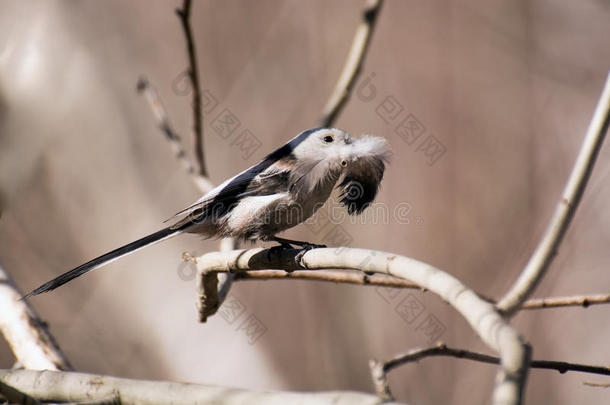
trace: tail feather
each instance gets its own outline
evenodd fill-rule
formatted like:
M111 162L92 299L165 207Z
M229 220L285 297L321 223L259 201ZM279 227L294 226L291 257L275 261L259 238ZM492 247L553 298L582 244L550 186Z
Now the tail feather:
M107 253L66 272L55 278L43 284L21 298L24 300L39 294L51 291L88 272L103 266L119 258L134 252L142 248L153 244L181 233L184 227L174 229L168 227L135 241Z

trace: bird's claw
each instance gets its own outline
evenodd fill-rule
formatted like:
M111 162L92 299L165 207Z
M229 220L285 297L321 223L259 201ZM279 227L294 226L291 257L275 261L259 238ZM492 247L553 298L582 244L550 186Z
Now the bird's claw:
M307 252L314 249L322 248L326 248L328 246L324 245L321 245L309 243L303 243L305 244L301 245L301 249L299 253L295 256L295 261L300 264L302 259Z
M290 245L285 244L281 244L279 245L273 246L267 249L267 260L271 262L271 257L272 255L277 253L277 254L281 253L282 250L294 248Z
M326 245L320 245L307 242L293 240L276 237L272 238L281 245L270 248L267 252L267 257L270 262L271 254L279 250L288 249L294 249L296 245L301 248L301 251L295 256L295 260L299 263L306 252L313 249L320 248L326 248Z
M317 244L309 243L305 243L302 247L303 249L308 250L320 248L326 248L327 246L323 244Z

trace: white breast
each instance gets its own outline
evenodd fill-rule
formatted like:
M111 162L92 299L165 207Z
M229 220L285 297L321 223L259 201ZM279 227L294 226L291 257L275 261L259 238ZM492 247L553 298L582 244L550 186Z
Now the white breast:
M227 226L234 233L239 234L242 229L248 228L251 224L261 222L261 216L266 216L269 209L279 202L286 199L290 195L287 193L277 193L275 194L260 196L252 196L243 198L231 211L227 219Z

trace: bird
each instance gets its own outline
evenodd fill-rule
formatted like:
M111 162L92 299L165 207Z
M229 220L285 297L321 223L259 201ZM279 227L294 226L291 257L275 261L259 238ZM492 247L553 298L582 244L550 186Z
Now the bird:
M303 222L313 215L329 198L335 187L339 189L339 203L345 207L350 215L360 215L374 200L378 192L391 152L386 138L367 135L355 138L345 131L335 128L312 128L304 131L265 157L261 161L224 182L204 195L193 204L180 211L167 221L172 224L156 232L104 254L62 274L26 294L23 299L53 290L84 274L143 248L183 233L193 233L209 238L231 237L244 241L276 241L279 249L297 246L307 249L323 246L279 237L276 235Z

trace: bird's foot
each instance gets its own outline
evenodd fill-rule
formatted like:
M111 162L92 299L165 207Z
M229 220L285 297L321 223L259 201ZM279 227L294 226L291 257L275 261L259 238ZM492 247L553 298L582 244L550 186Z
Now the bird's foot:
M281 244L282 245L294 246L298 246L304 249L311 250L309 249L320 248L325 248L328 246L324 245L314 244L309 242L303 241L299 241L281 238L277 237L274 237L273 240Z
M309 242L292 240L276 237L272 239L281 244L275 248L284 248L287 246L292 248L293 244L295 246L300 246L301 250L295 257L296 262L300 263L305 253L310 250L320 248L326 248L326 245L314 244Z
M322 248L326 248L326 245L321 245L309 243L303 243L305 244L301 245L301 249L299 253L295 256L295 261L300 264L302 263L302 259L307 252L313 249Z
M283 243L279 245L273 246L268 249L267 250L267 260L270 261L273 254L278 254L278 255L284 250L289 249L293 249L293 246L289 244Z

